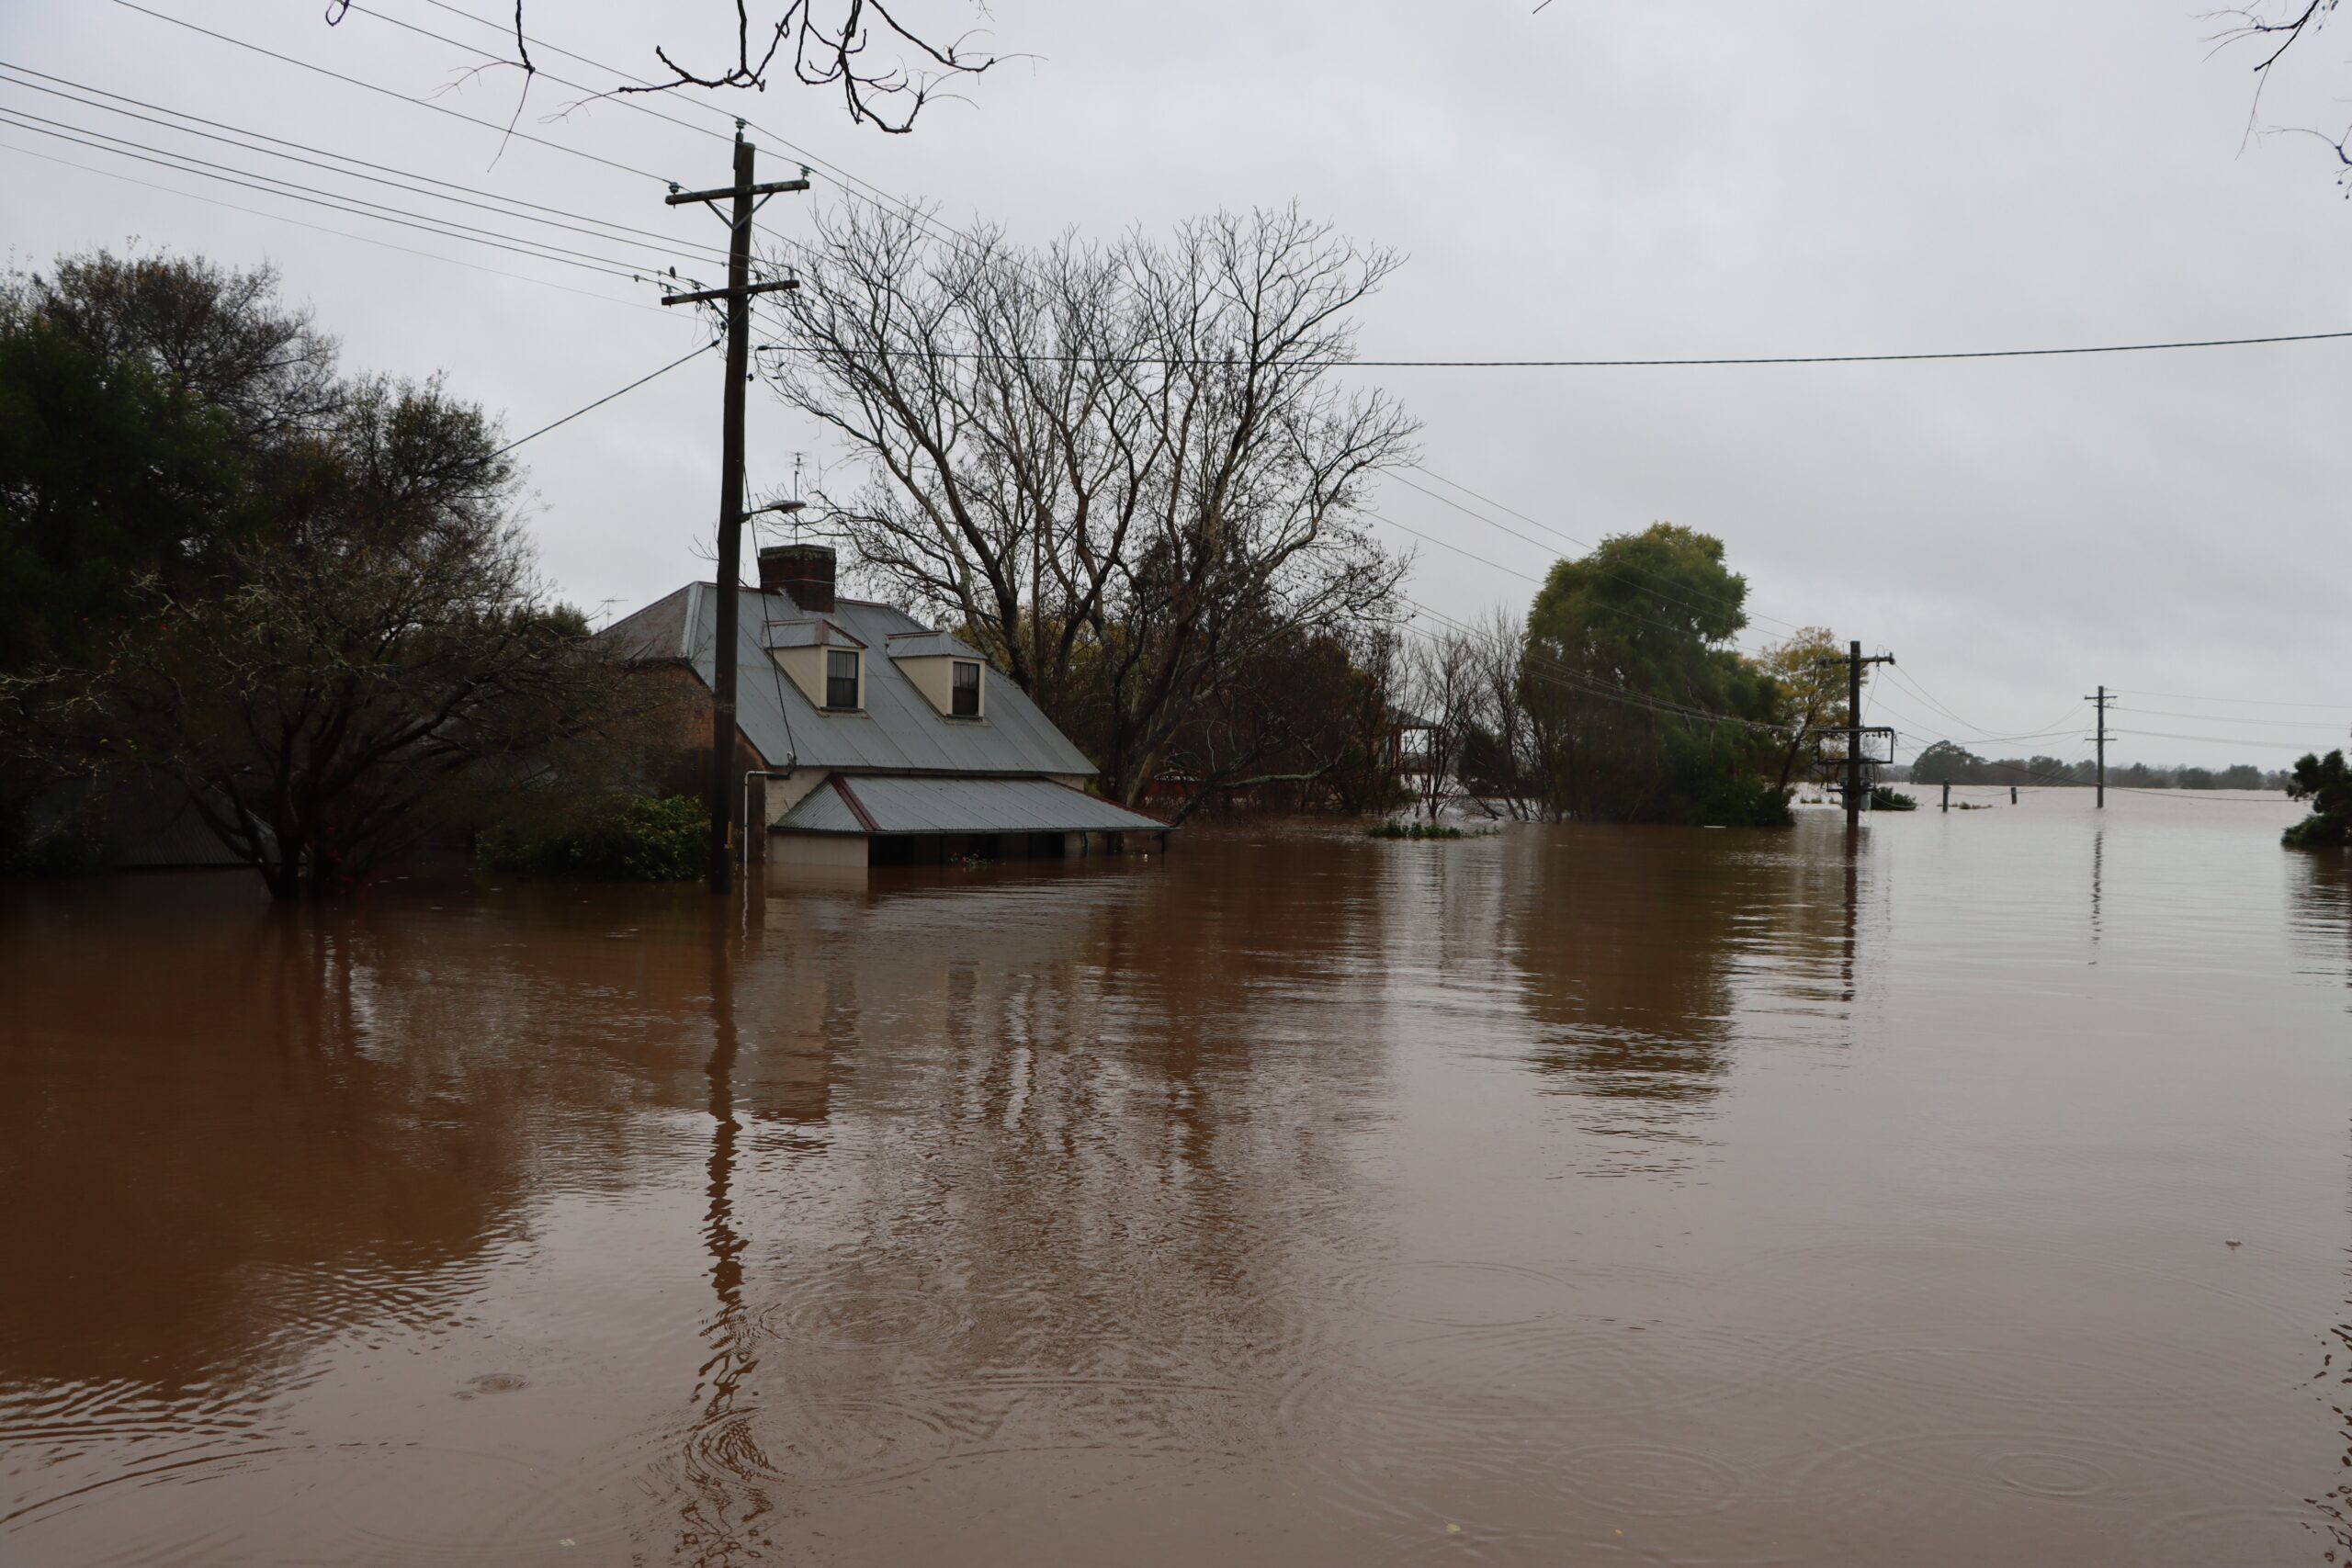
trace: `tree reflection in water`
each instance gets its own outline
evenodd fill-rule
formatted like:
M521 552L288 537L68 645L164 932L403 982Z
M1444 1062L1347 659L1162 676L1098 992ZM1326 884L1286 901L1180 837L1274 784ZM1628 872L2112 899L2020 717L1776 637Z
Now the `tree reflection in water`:
M1628 1140L1629 1169L1678 1164L1674 1147L1693 1142L1741 1037L1774 1028L1766 1014L1800 1015L1800 1039L1843 1043L1856 996L1856 944L1867 833L1839 852L1818 840L1839 830L1810 817L1796 833L1568 827L1522 834L1506 870L1502 941L1540 1035L1530 1060L1565 1092L1591 1103L1590 1131Z

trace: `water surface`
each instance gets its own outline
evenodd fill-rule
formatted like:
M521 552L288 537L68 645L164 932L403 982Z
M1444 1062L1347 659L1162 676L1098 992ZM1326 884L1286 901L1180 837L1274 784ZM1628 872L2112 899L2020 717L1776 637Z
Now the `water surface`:
M2278 849L2282 802L2180 796L1956 791L1996 810L1878 817L1853 845L1826 813L1787 833L1529 828L1463 843L1377 843L1327 826L1188 829L1172 856L1081 866L878 873L868 888L710 900L695 892L394 882L343 911L277 911L240 876L159 876L0 891L0 1562L32 1564L1883 1562L2321 1563L2346 1545L2346 1153L2352 1145L2352 866Z

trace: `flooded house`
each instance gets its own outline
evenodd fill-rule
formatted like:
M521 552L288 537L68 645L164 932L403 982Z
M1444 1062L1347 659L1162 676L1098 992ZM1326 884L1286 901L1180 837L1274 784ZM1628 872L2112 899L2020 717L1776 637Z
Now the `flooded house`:
M837 595L835 551L826 545L795 544L761 548L758 586L739 589L736 773L743 780L751 854L783 869L837 870L963 858L1062 858L1165 846L1167 825L1087 792L1096 768L1012 682L1001 679L975 649L890 606ZM704 716L699 740L682 742L678 773L707 765L684 754L694 745L706 760L718 588L691 582L598 634L622 646L634 663L687 684Z

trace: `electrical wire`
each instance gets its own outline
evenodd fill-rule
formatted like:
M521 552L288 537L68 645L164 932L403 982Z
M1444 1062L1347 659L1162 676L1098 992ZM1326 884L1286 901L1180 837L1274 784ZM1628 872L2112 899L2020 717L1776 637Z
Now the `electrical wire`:
M2308 703L2240 697L2216 697L2174 693L2141 691L2128 691L2119 688L2109 688L2110 694L2123 694L2236 705L2284 707L2324 710L2352 715L2352 705Z
M1457 358L1374 358L1345 356L1289 361L1295 367L1317 369L1604 369L1906 363L2094 355L2352 340L2352 329L2228 338L2192 339L2052 347L1822 355L1516 360ZM1046 365L1214 367L1223 361L1193 356L1028 354L999 351L926 352L931 358ZM777 352L801 352L796 344Z
M706 343L651 372L503 446L492 454L492 457L502 457L520 446L612 401L694 359L718 346L717 343Z
M1487 506L1504 513L1579 549L1589 552L1596 547L1590 543L1555 527L1525 513L1486 496L1417 462L1407 465L1426 477L1466 495ZM1785 627L1792 633L1807 629L1793 623L1749 609L1743 598L1736 602L1724 596L1710 594L1700 589L1700 593L1719 608L1733 608L1750 620L1767 622ZM1398 479L1400 482L1492 526L1501 526L1462 504L1407 479ZM1657 588L1646 589L1695 610L1704 608ZM1626 568L1646 577L1636 568Z
M2250 718L2184 710L2143 708L2110 703L2108 711L2178 718L2185 717L2203 722L2244 726L2293 728L2306 730L2326 728L2342 728L2341 721Z
M113 0L114 4L202 35L363 89L496 131L505 137L550 149L624 173L669 186L677 184L664 176L498 123L463 113L426 98L420 98L307 62L136 3L132 0Z
M605 257L376 203L354 197L337 200L313 187L185 154L164 152L146 144L1 107L0 122L116 156L353 215L412 229L632 281L663 273L662 265Z
M1934 362L2092 355L2352 340L2352 329L2321 332L2019 348L1764 355L1658 356L1630 358L1473 359L1467 358L1386 359L1344 358L1299 362L1304 368L1476 369L1682 367ZM497 131L666 185L676 184L663 176L421 99L284 54L128 0L113 0L114 4L279 61ZM939 355L953 358L1004 359L1034 363L1209 363L1163 358L1107 359L1102 356L1006 355L976 352ZM815 164L824 163L763 130L779 144ZM460 48L469 47L403 22L398 24ZM439 7L480 23L484 19L443 3ZM900 198L890 198L899 210L914 210ZM594 65L588 58L562 49L564 55ZM848 175L866 189L879 189Z
M2309 752L2316 750L2313 746L2304 743L2215 737L2131 729L2109 728L2109 735L2129 735L2146 738L2159 738L2225 745L2255 747L2266 749Z
M725 260L725 249L457 183L192 114L0 59L0 81L172 130L355 178L601 239L648 240L662 245L702 252L715 260ZM316 159L279 149L296 149L319 155ZM80 94L92 94L113 102L100 102ZM442 189L422 189L405 180Z
M544 278L533 276L321 224L287 215L253 208L10 143L0 141L0 149L84 173L277 222L469 270L571 294L619 308L638 310L666 316L671 313L658 306L625 299Z

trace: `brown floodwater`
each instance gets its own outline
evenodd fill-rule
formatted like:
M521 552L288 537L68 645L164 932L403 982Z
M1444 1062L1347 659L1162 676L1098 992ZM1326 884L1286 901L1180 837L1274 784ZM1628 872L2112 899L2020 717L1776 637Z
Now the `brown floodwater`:
M2323 1563L2350 1543L2352 864L2278 849L2292 807L2247 797L2120 795L1959 791L1996 809L1876 818L1851 848L1833 816L1775 833L1519 827L1475 842L1384 843L1328 825L1188 829L1171 855L1074 866L879 872L865 890L772 891L718 905L696 891L395 881L331 912L272 909L252 878L201 874L0 889L0 1562L14 1564L1460 1563Z

